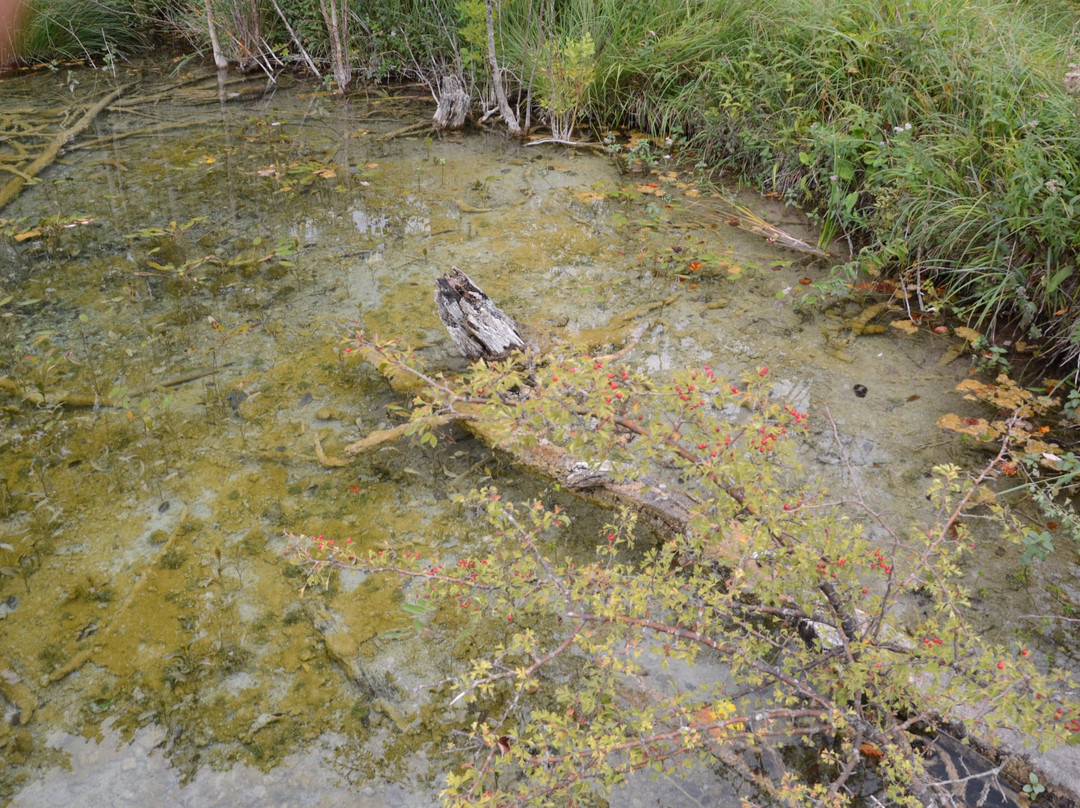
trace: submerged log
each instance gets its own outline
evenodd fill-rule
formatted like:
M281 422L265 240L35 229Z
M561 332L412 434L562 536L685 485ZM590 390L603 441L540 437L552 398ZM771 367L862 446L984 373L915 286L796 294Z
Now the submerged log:
M451 74L443 77L440 81L437 107L433 117L437 128L441 130L457 130L463 127L470 107L471 101L462 81L457 75Z
M436 280L436 302L440 317L461 355L470 359L498 359L506 357L511 351L525 348L517 323L498 308L484 292L460 269L453 267L451 272Z

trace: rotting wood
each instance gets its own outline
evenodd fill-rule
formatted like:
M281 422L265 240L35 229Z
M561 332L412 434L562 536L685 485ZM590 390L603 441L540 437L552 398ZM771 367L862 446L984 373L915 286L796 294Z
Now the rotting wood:
M442 77L439 83L439 93L437 101L437 107L433 117L436 127L441 130L455 130L463 128L471 103L471 99L461 78L454 74L449 74Z
M508 210L525 204L528 200L527 197L496 208L482 208L471 205L458 198L454 198L453 201L462 213L471 214L479 214L497 212Z
M665 531L680 533L687 529L695 501L688 493L666 489L663 484L647 478L621 481L602 467L590 466L565 449L546 441L529 444L508 433L504 423L494 422L484 414L482 403L456 402L453 413L440 414L427 421L432 428L453 424L460 427L486 445L509 456L516 465L532 473L553 480L585 500L607 508L630 507L653 526ZM361 455L387 443L405 436L413 425L408 423L375 432L343 449L348 460L327 455L316 437L316 454L322 464L331 468L347 465ZM405 397L417 394L417 377L387 363L373 347L362 344L358 350L360 358L380 370L395 392Z
M153 136L166 131L196 127L205 127L205 123L201 121L187 121L183 122L173 122L125 131L71 145L67 151L72 151L89 148L93 148L104 145L110 145L120 140L134 137Z
M28 181L36 176L56 159L64 145L84 131L98 115L120 96L126 87L121 87L112 91L91 106L73 126L58 133L46 148L24 171L25 176L15 176L0 192L0 212L16 198Z
M434 129L434 124L428 121L424 121L418 123L412 124L378 135L376 139L381 142L390 140L399 137L419 134Z
M436 302L440 318L462 356L471 359L502 359L513 351L524 349L525 343L516 322L498 308L484 292L459 268L453 267L451 272L436 280Z
M156 103L163 100L171 99L178 90L205 82L214 81L214 87L218 88L216 71L212 72L194 74L185 79L173 83L164 89L155 91L146 95L126 97L121 101L110 105L108 109L111 112L128 112L137 107ZM242 76L225 80L223 85L227 87L237 83L246 83L248 79Z

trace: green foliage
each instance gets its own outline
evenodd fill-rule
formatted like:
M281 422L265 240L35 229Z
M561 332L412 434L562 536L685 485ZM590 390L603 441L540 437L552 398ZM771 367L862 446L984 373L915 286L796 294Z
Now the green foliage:
M1047 530L1039 531L1028 529L1023 532L1021 539L1024 549L1021 559L1022 564L1029 565L1032 560L1044 561L1054 550L1051 533Z
M482 68L486 60L487 46L486 14L484 0L458 0L455 4L460 26L458 32L461 38L460 57L465 68L474 72ZM492 8L497 30L501 3L496 3Z
M148 45L144 18L140 19L133 4L127 0L98 0L89 3L82 0L27 0L24 10L23 27L16 48L19 58L24 61L93 58L101 54L130 53L140 50Z
M1034 802L1039 795L1045 792L1045 788L1041 783L1036 773L1032 772L1029 776L1029 781L1023 785L1023 792L1028 795Z
M553 136L557 139L571 140L575 125L585 103L587 94L594 79L596 67L595 44L590 33L586 31L580 38L574 39L565 38L557 43L549 42L539 57L541 68L539 75L537 102L547 112Z
M471 760L447 778L446 805L545 805L590 803L637 771L663 771L718 759L783 804L849 805L852 779L872 761L883 795L895 805L925 804L936 792L910 732L958 719L964 705L984 705L977 727L985 734L1009 727L1051 744L1065 739L1054 705L1062 677L1039 674L1026 649L994 646L977 637L965 619L966 594L958 581L969 546L964 524L994 463L972 480L955 466L938 467L927 495L935 510L925 525L867 531L851 510L806 483L790 436L804 429L808 415L770 399L764 367L733 384L716 379L708 366L683 372L663 384L587 354L561 353L528 363L477 363L460 380L428 375L406 349L370 343L359 334L354 350L389 376L418 380L411 418L424 426L449 417L469 420L513 454L560 452L622 487L667 485L667 500L681 487L687 514L660 546L640 548L637 512L622 508L605 528L592 560L557 550L568 515L539 501L514 503L489 486L458 498L488 524L492 539L481 555L428 560L402 547L360 556L325 538L293 537L288 556L320 584L341 567L404 575L417 603L442 603L492 639L460 672L454 701L473 704ZM698 678L669 690L640 684L642 670L676 663L722 665L729 674ZM782 761L800 755L814 759L817 779L803 780ZM933 606L915 613L905 605L917 593ZM767 771L753 763L763 756L773 762Z
M684 131L710 164L719 163L821 214L824 244L843 234L856 234L865 244L858 265L876 271L909 269L948 286L955 306L986 327L1006 318L1016 321L1033 337L1048 336L1067 359L1080 357L1080 329L1076 329L1077 241L1068 221L1080 190L1075 181L1080 165L1080 134L1076 99L1068 90L1080 86L1067 62L1077 44L1076 7L942 1L872 3L867 0L785 0L764 7L741 0L706 4L607 2L597 11L596 33L601 61L592 109L609 124L620 117L658 134Z

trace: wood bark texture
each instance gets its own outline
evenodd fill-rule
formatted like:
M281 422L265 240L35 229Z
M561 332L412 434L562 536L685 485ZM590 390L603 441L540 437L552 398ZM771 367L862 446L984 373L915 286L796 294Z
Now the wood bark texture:
M458 76L451 74L443 77L440 81L439 94L437 108L433 117L437 128L441 130L457 130L463 127L469 110L471 100L461 80Z
M453 267L451 272L436 280L436 303L440 317L461 355L470 359L500 359L506 357L511 351L524 349L524 343L517 323L498 308L484 292L460 269Z

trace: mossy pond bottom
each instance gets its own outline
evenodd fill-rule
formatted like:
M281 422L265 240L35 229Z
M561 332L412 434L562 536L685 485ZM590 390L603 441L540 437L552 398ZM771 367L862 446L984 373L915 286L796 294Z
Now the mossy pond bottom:
M7 210L0 247L0 696L0 800L16 805L421 805L435 803L453 731L469 718L424 686L447 678L485 639L455 637L453 619L435 615L430 632L413 632L398 580L343 574L328 591L298 595L303 579L282 558L286 531L352 538L360 551L386 547L453 558L488 540L482 522L450 504L450 496L494 480L511 496L557 497L575 516L567 551L588 553L605 516L529 477L461 434L428 448L409 440L386 446L347 468L325 469L315 459L314 439L335 448L391 423L385 406L396 399L376 373L351 364L341 347L347 324L412 343L432 367L461 368L434 309L434 279L456 264L540 340L569 341L621 321L642 333L626 361L658 374L703 363L732 376L767 365L777 393L813 414L806 460L838 490L857 482L881 515L899 525L920 519L929 469L946 460L974 466L984 461L935 429L940 415L967 405L951 390L969 371L965 360L942 363L955 343L927 332L854 333L845 326L873 301L801 307L802 281L825 276L822 262L725 225L726 199L703 193L668 159L647 176L622 175L604 155L510 142L496 135L407 136L394 133L430 115L427 97L380 94L343 101L293 82L233 81L220 92L214 76L163 76L136 64L126 77L77 69L8 75L0 85L12 148L37 148L65 110L126 84L119 99ZM987 603L1010 595L1010 621L987 615L987 626L1042 642L1053 665L1074 661L1055 621L1027 620L1077 603L1075 549L1058 547L1062 563L1013 581L1019 550L988 537L989 563L969 572ZM763 217L798 236L816 240L798 213L743 194ZM678 804L709 803L716 784L687 781ZM851 465L840 463L826 404Z

